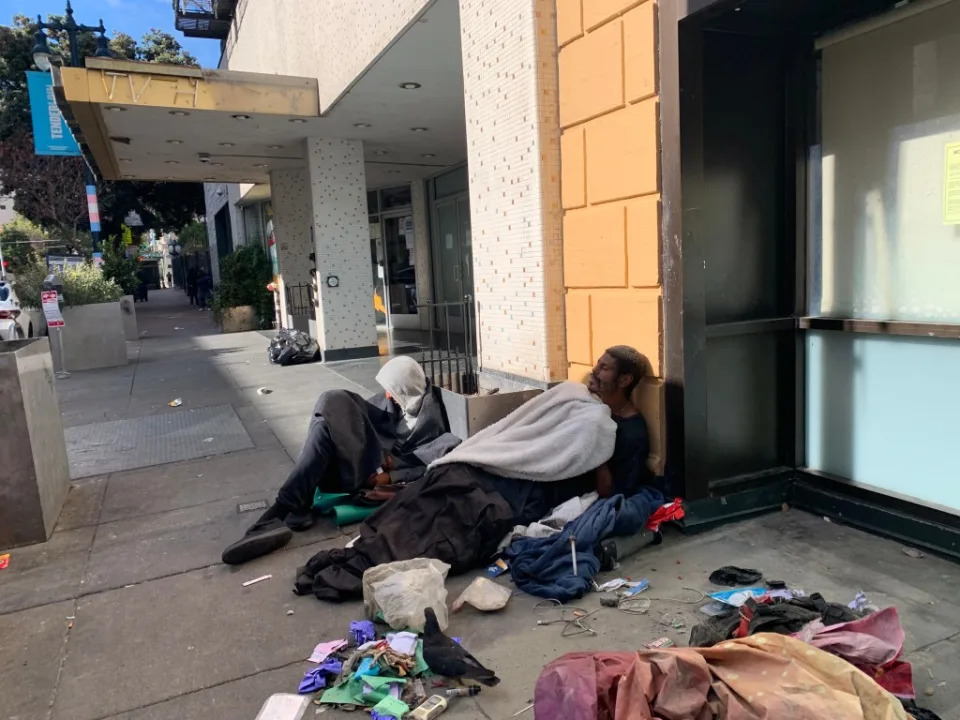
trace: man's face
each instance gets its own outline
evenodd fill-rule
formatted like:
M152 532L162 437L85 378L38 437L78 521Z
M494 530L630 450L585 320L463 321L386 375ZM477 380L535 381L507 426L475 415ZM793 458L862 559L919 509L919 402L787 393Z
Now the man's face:
M605 353L598 361L590 376L588 383L588 388L591 393L602 396L616 392L618 389L619 372L616 360L609 355Z

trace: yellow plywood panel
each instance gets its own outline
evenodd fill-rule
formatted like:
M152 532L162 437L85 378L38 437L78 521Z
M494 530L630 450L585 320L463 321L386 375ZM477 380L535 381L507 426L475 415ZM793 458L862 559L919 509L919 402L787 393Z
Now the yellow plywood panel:
M562 46L582 35L581 12L581 0L557 0L557 26L558 44Z
M625 14L623 18L624 32L625 100L630 102L653 96L656 92L656 44L655 17L656 5L652 2L646 2Z
M622 38L620 24L614 23L570 43L559 51L559 85L560 123L563 128L620 107L623 103Z
M623 344L634 347L649 359L652 374L660 376L659 350L660 344L660 293L658 289L631 289L627 290L616 290L596 291L591 294L591 320L593 355L599 357L607 347Z
M629 285L636 287L654 287L660 283L660 266L659 195L651 195L627 201L627 248Z
M564 216L563 237L564 283L566 287L626 287L625 208L621 203L569 211Z
M657 103L653 98L596 119L586 125L587 192L590 203L604 202L658 192L659 176Z
M561 196L563 209L569 209L583 207L586 203L585 144L585 137L584 128L580 126L567 130L561 134Z
M592 30L627 10L640 4L644 0L584 0L583 15L583 22L585 29Z
M565 307L567 350L567 357L570 362L584 364L593 362L592 354L590 320L590 295L588 291L574 291L567 293Z
M576 382L586 383L594 365L586 365L574 363L568 367L568 380Z

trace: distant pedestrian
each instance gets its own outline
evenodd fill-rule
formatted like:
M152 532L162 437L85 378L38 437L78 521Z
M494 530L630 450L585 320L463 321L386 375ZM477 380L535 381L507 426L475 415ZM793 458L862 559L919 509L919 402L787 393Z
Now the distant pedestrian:
M172 274L169 270L166 275L166 287L169 289L173 287L173 283Z
M191 305L197 304L198 282L198 271L194 266L188 269L186 277L187 292Z
M201 310L206 309L208 301L212 292L212 278L206 270L202 270L198 278L197 285L198 304Z

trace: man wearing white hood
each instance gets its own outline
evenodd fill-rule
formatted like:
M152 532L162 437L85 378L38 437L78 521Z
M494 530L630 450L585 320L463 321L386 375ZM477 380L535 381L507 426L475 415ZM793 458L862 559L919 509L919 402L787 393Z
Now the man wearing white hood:
M249 528L243 538L225 549L221 559L228 564L238 564L269 553L285 545L292 537L292 530L305 530L313 524L312 507L315 491L356 493L365 488L410 482L423 476L429 463L454 447L458 441L451 435L439 392L427 380L419 363L407 356L398 356L385 364L375 378L384 391L366 401L351 392L340 390L324 392L317 401L306 440L297 463L280 489L275 503Z

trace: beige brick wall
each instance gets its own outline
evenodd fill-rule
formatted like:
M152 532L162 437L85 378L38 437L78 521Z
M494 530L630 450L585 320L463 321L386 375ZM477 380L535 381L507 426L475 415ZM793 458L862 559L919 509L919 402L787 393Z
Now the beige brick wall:
M650 427L652 444L651 466L662 471L663 447L663 409L659 199L660 188L656 59L656 2L652 0L556 0L562 169L563 249L568 377L581 381L607 346L630 344L649 357L652 377L640 386L635 397Z
M559 142L556 54L556 18L554 0L460 0L461 28L470 185L471 218L482 368L545 382L566 378L566 353L564 341Z

